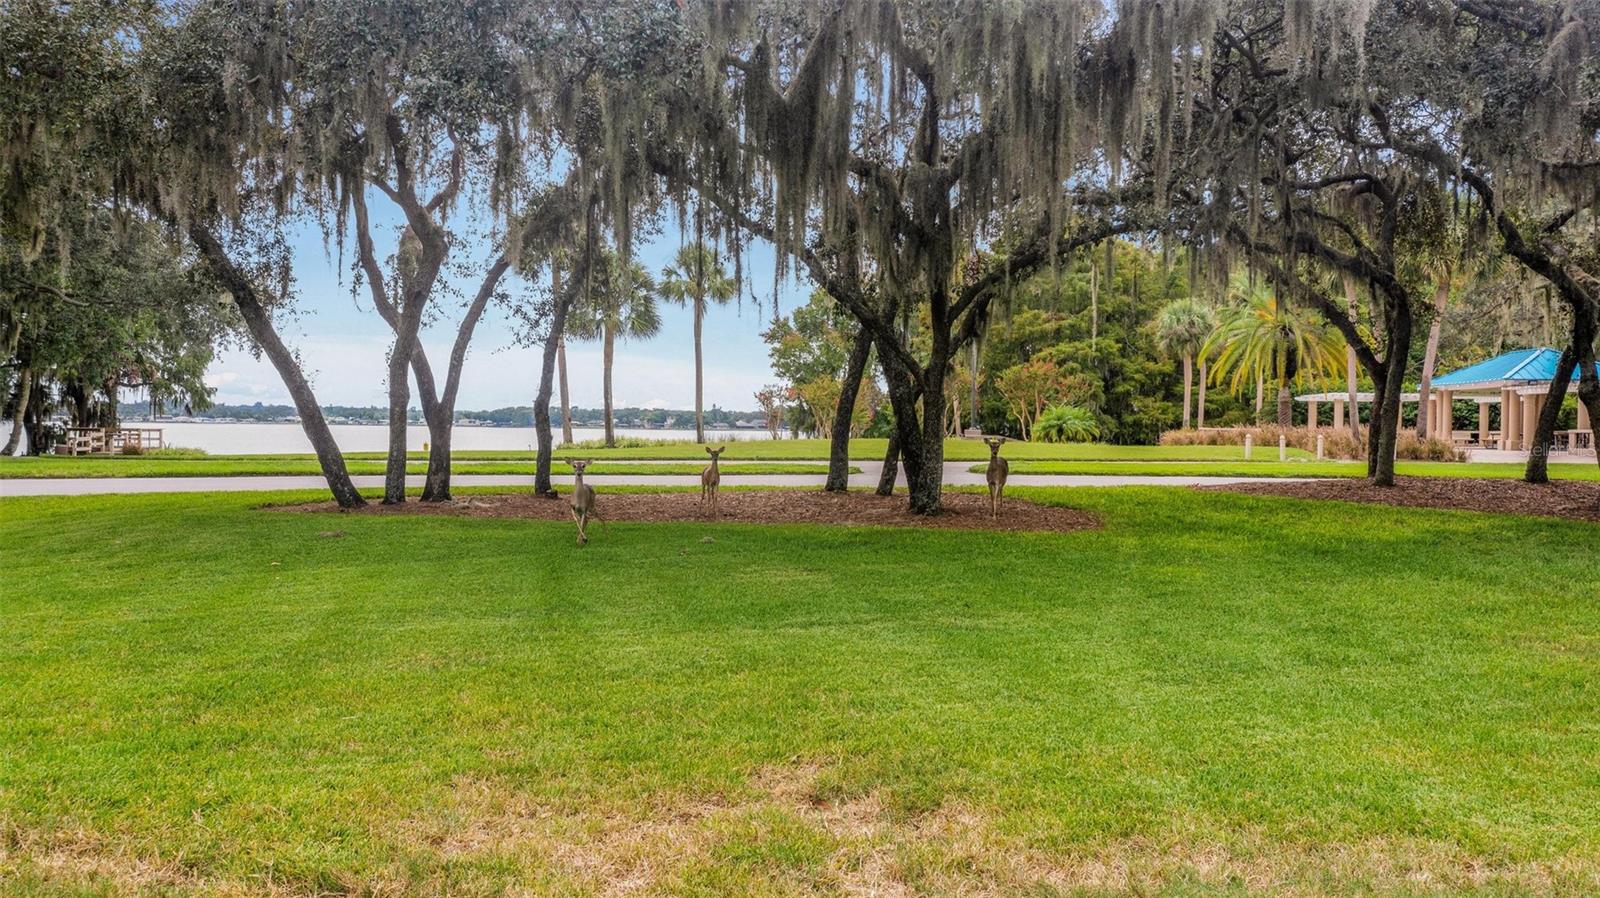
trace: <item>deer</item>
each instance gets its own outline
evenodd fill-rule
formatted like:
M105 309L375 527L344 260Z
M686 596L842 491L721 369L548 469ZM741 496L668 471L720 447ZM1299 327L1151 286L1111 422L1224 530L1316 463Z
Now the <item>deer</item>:
M703 507L707 507L710 514L714 516L717 512L717 500L720 478L719 457L726 450L726 445L714 450L708 446L704 447L711 458L711 464L702 471L701 478L701 503Z
M601 520L603 527L606 521L597 512L595 490L583 482L584 471L591 462L587 460L570 461L574 474L573 492L571 502L571 512L577 527L577 545L584 546L587 542L587 524L591 517Z
M991 455L985 475L990 499L991 517L997 517L1002 498L1003 491L1009 474L1009 463L999 455L1001 445L1006 441L1006 437L986 437L983 442L989 447Z

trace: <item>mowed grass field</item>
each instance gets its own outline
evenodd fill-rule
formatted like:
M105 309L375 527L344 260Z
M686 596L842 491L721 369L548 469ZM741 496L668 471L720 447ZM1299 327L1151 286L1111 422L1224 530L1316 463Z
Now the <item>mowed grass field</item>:
M580 551L568 525L500 520L293 513L255 508L313 493L0 499L0 891L7 895L892 895L1593 894L1600 885L1600 527L1572 522L1142 488L1015 490L1017 496L1089 509L1104 527L1065 535L773 526L615 524Z

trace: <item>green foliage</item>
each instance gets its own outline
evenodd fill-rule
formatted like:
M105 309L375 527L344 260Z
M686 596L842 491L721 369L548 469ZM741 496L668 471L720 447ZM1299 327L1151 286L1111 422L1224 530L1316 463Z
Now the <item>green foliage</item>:
M818 289L812 292L805 303L786 316L774 321L761 337L767 343L771 368L784 382L789 399L783 412L787 426L800 431L821 432L831 429L832 408L818 415L819 403L824 403L830 393L836 403L846 369L857 325L824 290ZM876 386L869 366L868 376L863 378L863 390L874 409L877 405ZM857 400L856 416L861 415L863 403Z
M824 376L843 377L855 331L854 323L825 292L819 289L813 291L804 303L787 316L774 322L761 336L769 347L769 357L774 374L792 384L804 383Z
M1240 277L1234 279L1229 299L1234 303L1222 309L1217 327L1200 350L1212 360L1211 379L1237 396L1264 383L1276 386L1279 394L1279 424L1286 427L1287 396L1290 384L1327 383L1337 380L1345 371L1345 342L1317 313L1284 301L1278 292L1262 284L1252 284Z
M657 303L658 287L642 264L635 261L625 262L619 254L608 250L602 252L602 261L597 266L585 290L581 291L567 317L567 333L578 340L600 340L608 334L620 339L647 339L656 335L662 326Z
M662 298L679 306L695 308L698 315L709 305L725 305L739 296L739 285L724 269L721 258L709 247L703 244L689 244L680 249L673 264L663 269L657 288Z
M1187 297L1172 301L1162 308L1156 323L1158 345L1169 355L1180 358L1192 357L1199 352L1216 327L1216 317L1209 307L1194 298Z
M1089 442L1098 438L1100 431L1096 417L1088 409L1074 405L1055 405L1046 409L1033 427L1034 439L1049 443Z
M0 386L10 398L12 376L24 369L34 372L35 383L28 410L30 425L48 418L59 408L83 427L117 422L119 393L137 389L160 408L188 411L209 407L212 391L203 380L216 348L234 338L240 328L236 312L207 275L153 224L135 216L120 217L104 211L79 210L59 222L66 228L37 259L28 262L14 243L0 240L0 330L15 342L0 345L0 361L6 362Z
M1165 266L1159 253L1124 241L1113 241L1108 252L1112 260L1108 275L1106 246L1064 260L1057 274L1044 272L1016 283L986 334L981 362L980 397L984 430L1020 435L1015 416L997 386L1004 371L1031 359L1049 360L1064 374L1085 378L1089 392L1066 400L1095 411L1103 439L1121 443L1151 443L1179 421L1183 383L1171 364L1161 358L1155 325L1163 307L1190 294L1182 258ZM1225 409L1234 403L1227 397L1214 397L1212 405Z

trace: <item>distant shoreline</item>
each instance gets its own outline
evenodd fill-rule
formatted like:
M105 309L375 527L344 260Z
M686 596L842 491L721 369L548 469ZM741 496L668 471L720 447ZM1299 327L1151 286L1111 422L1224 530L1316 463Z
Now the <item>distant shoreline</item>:
M146 416L125 416L121 419L124 423L157 425L164 424L252 425L296 425L302 423L297 419L203 418L183 416L153 418ZM532 425L518 424L507 424L478 421L456 421L453 426L499 429L525 429ZM635 423L623 424L619 422L614 426L618 429L645 430L668 432L693 430L689 427L653 427ZM734 424L705 425L707 431L760 431L766 428L757 426ZM361 426L388 427L389 421L366 421L329 419L329 423L344 426ZM576 430L604 430L604 424L573 422L571 426ZM423 426L426 422L422 420L407 420L409 425Z

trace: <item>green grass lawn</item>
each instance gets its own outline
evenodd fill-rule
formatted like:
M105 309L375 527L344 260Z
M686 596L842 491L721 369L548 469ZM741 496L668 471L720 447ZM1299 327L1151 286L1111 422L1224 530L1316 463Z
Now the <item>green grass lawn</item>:
M183 458L159 457L66 457L45 456L0 459L0 479L37 478L173 477L208 476L321 475L321 470L314 457L238 456ZM707 462L645 462L630 464L622 460L601 460L587 469L594 474L665 475L700 474ZM536 466L532 460L496 460L469 458L454 459L455 474L534 475ZM775 462L723 462L722 472L732 474L826 474L825 463ZM347 468L352 475L382 475L385 471L384 461L347 457ZM407 462L408 474L426 474L426 460L418 459ZM560 461L551 464L553 474L571 474L570 466ZM852 474L861 470L852 466Z
M1023 460L1011 462L1009 469L1012 474L1295 477L1365 477L1365 462L1331 461L1318 462L1313 459L1296 461L1178 462L1036 461ZM1398 461L1395 469L1400 475L1481 478L1521 478L1525 470L1524 465L1511 463L1465 463ZM1600 465L1571 463L1548 465L1550 478L1595 481L1600 480ZM972 472L983 472L987 468L986 463L970 466Z
M579 551L568 525L495 520L267 512L252 506L316 493L0 499L0 891L8 895L253 894L592 895L628 881L643 895L868 894L1590 894L1600 887L1600 606L1594 524L1155 489L1015 491L1016 495L1085 507L1104 529L1068 534L616 523Z

